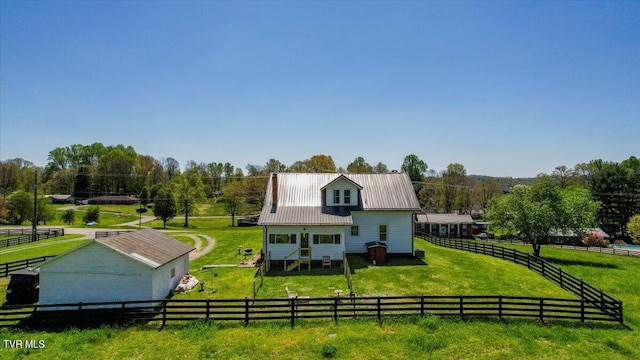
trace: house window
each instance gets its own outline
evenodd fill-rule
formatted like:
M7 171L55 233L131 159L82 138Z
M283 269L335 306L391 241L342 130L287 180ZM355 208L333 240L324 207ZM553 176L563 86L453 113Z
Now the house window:
M343 190L344 196L344 202L345 204L349 204L351 203L351 199L350 190Z
M387 225L379 225L379 241L387 241Z
M272 244L296 244L296 234L269 234L269 243Z
M339 204L340 202L340 190L334 190L333 192L334 204Z
M176 269L175 267L171 269L170 277L173 278L174 278L176 273Z
M357 225L352 225L351 228L351 236L359 236L359 226Z
M340 244L340 234L314 234L313 237L313 244Z

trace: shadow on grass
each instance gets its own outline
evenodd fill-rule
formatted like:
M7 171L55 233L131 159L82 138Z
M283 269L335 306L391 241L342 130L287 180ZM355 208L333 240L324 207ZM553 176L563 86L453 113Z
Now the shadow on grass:
M388 259L388 263L373 265L365 256L353 255L349 255L348 259L352 274L359 269L365 269L371 267L389 267L412 266L427 266L428 264L425 260L421 259L405 257L392 258Z
M603 263L591 261L578 260L562 259L555 258L551 257L544 257L544 261L545 260L555 265L562 266L580 266L598 268L614 269L618 269L619 267L618 265L609 263Z
M344 268L320 269L314 269L308 270L304 267L300 271L296 270L290 271L279 270L275 270L272 268L269 272L265 273L265 277L286 277L309 276L317 276L340 275L344 274Z

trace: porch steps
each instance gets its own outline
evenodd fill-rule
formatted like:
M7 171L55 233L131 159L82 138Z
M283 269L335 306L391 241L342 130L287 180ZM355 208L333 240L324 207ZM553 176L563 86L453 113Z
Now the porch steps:
M299 272L301 270L300 269L303 264L307 265L308 270L310 270L311 264L311 259L309 258L302 258L298 260L295 260L285 268L285 271L291 271L297 268Z

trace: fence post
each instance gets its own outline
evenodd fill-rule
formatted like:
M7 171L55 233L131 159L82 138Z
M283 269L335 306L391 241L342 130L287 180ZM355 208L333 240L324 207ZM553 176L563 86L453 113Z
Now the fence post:
M207 299L206 304L206 320L210 320L210 301L211 300Z
M294 328L295 318L295 299L291 299L291 308L290 321L290 325L292 329Z
M377 319L379 324L381 324L381 299L378 295L377 300Z
M334 322L336 322L337 324L338 318L338 306L339 300L336 296L336 298L334 298Z
M531 255L529 254L527 254L527 268L530 269L531 269L530 261Z
M544 298L540 298L539 307L539 318L540 322L544 322Z
M167 316L167 301L164 301L163 304L163 313L162 322L162 326L163 328L166 324Z
M121 323L124 323L125 321L125 308L126 302L122 302L120 314L120 319Z
M79 302L78 305L78 309L77 322L80 326L82 322L82 302Z
M620 323L622 326L623 322L623 305L621 300L618 300L619 316Z
M424 317L424 295L422 295L421 298L421 304L420 313L421 317Z
M564 288L563 285L563 275L562 277L563 273L562 268L559 268L559 275L560 287L563 288Z
M244 322L245 326L247 326L249 322L249 304L248 297L245 297L245 318ZM293 320L292 321L293 323ZM293 328L293 325L292 326Z
M542 273L541 273L544 278L545 274L545 262L543 259L541 262L541 269Z
M584 297L582 297L581 300L581 320L580 318L581 323L584 323L585 321L585 304Z
M581 278L580 280L580 293L581 299L584 299L584 282Z
M459 314L462 320L463 318L464 320L464 312L463 299L465 299L461 296L459 299Z
M499 303L498 304L498 309L499 317L502 321L503 311L503 302L502 295L499 295L498 298Z

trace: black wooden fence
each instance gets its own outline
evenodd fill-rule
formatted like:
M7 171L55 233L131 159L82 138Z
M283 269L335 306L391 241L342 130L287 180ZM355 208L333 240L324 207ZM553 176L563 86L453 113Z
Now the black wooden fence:
M540 274L544 277L557 283L560 287L577 295L581 300L599 308L603 313L608 315L613 319L621 323L623 322L622 301L616 299L578 278L565 272L560 268L545 260L532 254L527 253L514 249L510 249L490 244L474 242L460 239L444 238L439 238L423 233L418 233L417 236L439 246L468 251L481 254L488 255L510 261L524 266Z
M11 262L0 264L0 277L8 277L10 273L18 270L37 265L43 262L48 259L57 256L53 255L51 256L44 256Z
M604 313L601 307L585 300L488 295L484 296L398 296L376 297L338 297L299 299L228 299L141 301L43 305L7 306L0 308L0 327L86 325L100 323L129 322L133 321L156 322L163 326L170 322L181 322L197 320L234 321L247 325L251 322L265 320L286 320L293 327L298 319L331 319L336 320L350 318L374 318L381 322L386 317L409 316L432 316L469 318L473 317L512 318L529 318L545 321L556 319L587 321L622 322L622 318L613 318L608 312ZM606 302L606 308L615 309L622 316L621 302Z
M119 235L125 233L131 232L135 230L118 230L116 231L96 231L95 234L95 239L110 237Z
M0 235L8 236L19 235L13 238L3 239L0 240L0 247L6 247L18 245L55 237L64 236L64 228L43 228L37 229L37 234L35 238L34 238L32 233L32 229L21 228L17 229L0 229Z

